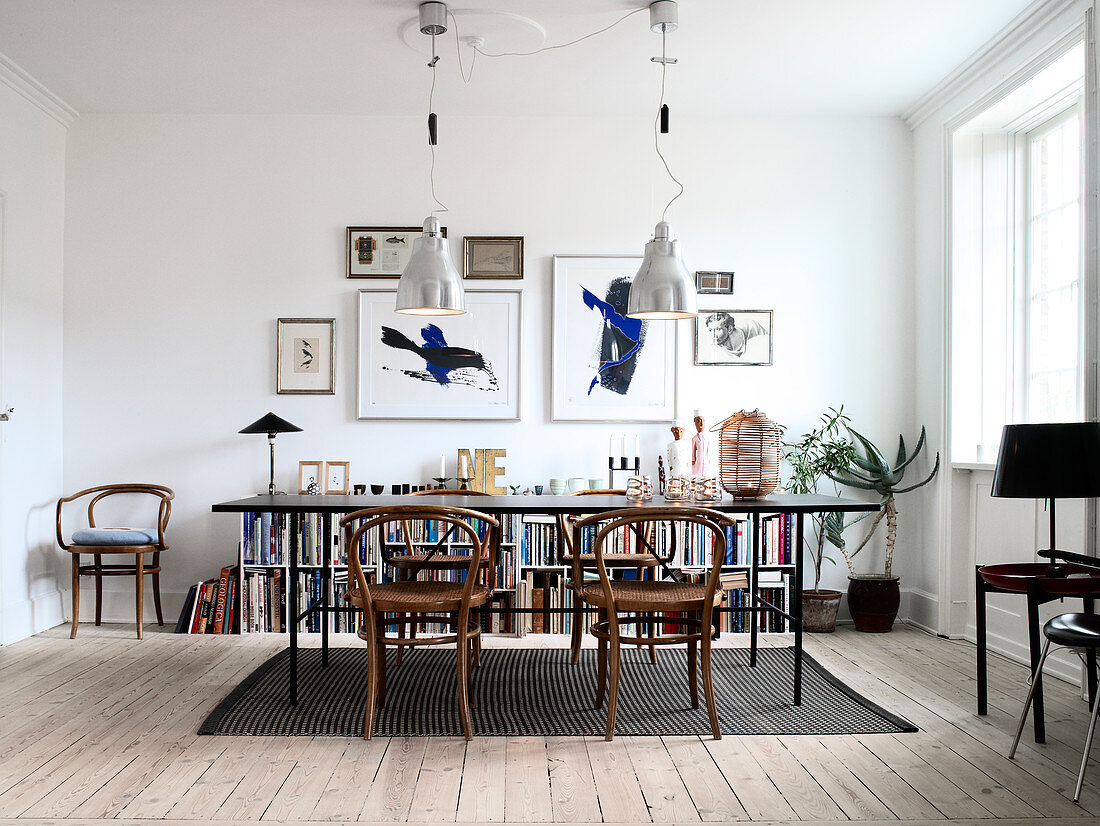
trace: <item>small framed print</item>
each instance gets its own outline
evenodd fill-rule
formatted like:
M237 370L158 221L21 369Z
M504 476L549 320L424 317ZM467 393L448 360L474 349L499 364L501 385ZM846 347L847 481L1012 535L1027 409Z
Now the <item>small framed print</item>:
M695 345L694 364L699 365L750 365L767 366L772 364L772 328L773 310L700 310L695 320Z
M350 461L326 461L325 466L325 473L324 494L341 494L345 495L350 493Z
M467 279L523 279L523 237L481 236L466 236L464 240L463 277Z
M334 367L335 351L334 318L279 318L277 322L277 394L335 394L335 371Z
M734 272L706 271L696 271L695 276L697 293L704 294L733 294Z
M413 243L422 233L422 227L346 227L346 278L373 278L394 279L399 278L411 256ZM446 227L442 227L443 238L447 236Z
M324 461L299 461L299 473L298 490L299 494L319 494L323 487L323 479Z

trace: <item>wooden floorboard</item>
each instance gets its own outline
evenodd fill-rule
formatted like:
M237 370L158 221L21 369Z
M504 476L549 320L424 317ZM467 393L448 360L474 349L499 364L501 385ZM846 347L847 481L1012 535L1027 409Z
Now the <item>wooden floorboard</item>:
M888 635L862 635L848 628L806 638L807 651L848 685L921 728L914 734L835 736L728 736L719 741L697 737L590 737L432 738L198 737L197 726L233 686L286 643L282 636L198 637L171 634L149 625L143 642L133 638L133 626L82 626L75 641L64 626L0 649L0 824L179 824L380 822L438 823L565 822L574 823L703 822L904 824L922 826L942 823L1065 826L1094 822L1100 811L1100 747L1091 762L1080 807L1071 801L1088 712L1076 686L1046 679L1048 743L1034 744L1028 731L1014 761L1005 758L1026 688L1027 669L1003 657L990 657L990 715L975 715L974 646L943 639L901 625ZM485 644L560 647L564 640L538 636L522 641L488 638ZM744 636L723 635L722 645L745 644ZM769 635L763 645L785 645L790 638ZM359 645L351 637L339 637L337 645Z

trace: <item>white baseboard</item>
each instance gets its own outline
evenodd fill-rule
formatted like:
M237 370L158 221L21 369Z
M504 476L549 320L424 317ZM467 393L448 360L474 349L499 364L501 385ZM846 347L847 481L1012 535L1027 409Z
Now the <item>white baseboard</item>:
M3 639L0 639L0 645L8 645L64 623L65 617L64 605L68 595L57 590L53 590L26 600L5 604L3 620L0 626L3 630Z
M103 622L133 623L135 619L135 595L132 588L128 590L103 590L102 618ZM165 624L174 626L186 597L186 592L170 592L162 589L162 611ZM80 596L80 622L95 622L95 590L94 585L81 587ZM147 584L143 597L143 614L144 622L156 622L156 614L151 589ZM71 588L63 591L64 621L71 622Z
M1082 675L1081 662L1075 654L1071 653L1068 649L1052 646L1051 654L1043 668L1044 676L1055 676L1076 686L1081 685ZM1030 669L1030 648L1028 642L987 632L987 647L989 652L999 654ZM967 626L966 640L976 643L977 639L975 626L971 623Z
M911 625L933 634L939 634L939 601L937 595L918 589L903 589L901 596L901 606L899 612L899 618Z

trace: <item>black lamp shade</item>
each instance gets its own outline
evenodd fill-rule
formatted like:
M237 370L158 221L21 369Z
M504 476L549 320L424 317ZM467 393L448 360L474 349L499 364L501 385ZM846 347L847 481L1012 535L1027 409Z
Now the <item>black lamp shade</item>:
M1100 497L1100 422L1073 422L1042 424L1012 424L1004 426L991 494L995 497L1050 499Z
M270 411L269 413L239 431L242 434L264 433L273 438L276 433L299 432L303 429L290 423Z

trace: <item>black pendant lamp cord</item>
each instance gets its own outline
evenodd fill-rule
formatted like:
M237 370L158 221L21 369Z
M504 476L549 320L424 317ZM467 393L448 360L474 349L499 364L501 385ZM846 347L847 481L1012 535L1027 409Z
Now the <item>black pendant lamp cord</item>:
M657 154L671 180L679 187L679 191L668 201L662 212L662 221L665 221L669 207L684 193L684 186L673 174L664 156L661 151L659 137L662 132L667 132L668 109L664 102L667 65L664 61L666 34L662 30L661 89L659 106L654 123L654 143ZM665 128L661 129L663 120Z

